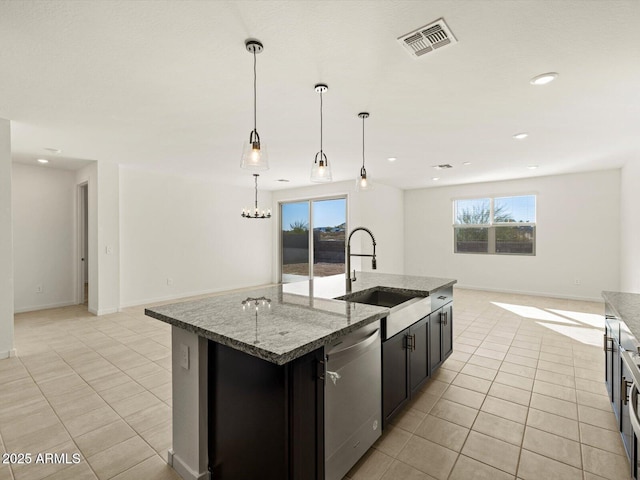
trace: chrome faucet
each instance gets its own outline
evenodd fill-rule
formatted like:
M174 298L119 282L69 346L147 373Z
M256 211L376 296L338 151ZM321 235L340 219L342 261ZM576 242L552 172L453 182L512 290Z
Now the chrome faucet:
M351 277L351 262L350 260L351 256L372 257L372 269L377 270L376 249L376 242L373 234L368 228L362 227L355 227L349 235L347 243L346 262L346 293L350 293L352 289L352 282L356 281L357 279L355 275L355 268L353 273L353 277ZM350 247L351 238L355 232L360 230L367 232L371 236L373 247L373 254L351 254L351 245Z

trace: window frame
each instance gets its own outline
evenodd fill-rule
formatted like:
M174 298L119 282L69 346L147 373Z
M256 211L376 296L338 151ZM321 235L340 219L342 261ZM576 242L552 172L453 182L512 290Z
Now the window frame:
M537 242L538 199L536 193L525 193L521 194L503 195L487 195L472 197L456 198L452 199L453 231L454 254L489 255L524 256L536 256ZM496 199L515 197L527 197L531 195L534 199L535 213L535 222L494 222L495 204ZM496 252L496 229L501 227L532 227L533 231L532 248L532 253ZM458 201L469 200L484 200L489 199L489 223L469 224L462 224L456 223L456 205ZM466 229L469 228L484 228L488 229L487 252L458 251L456 237L456 229Z

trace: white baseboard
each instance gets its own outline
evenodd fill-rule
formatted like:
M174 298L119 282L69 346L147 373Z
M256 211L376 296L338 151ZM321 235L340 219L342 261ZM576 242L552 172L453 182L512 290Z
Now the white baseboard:
M28 306L24 307L14 308L14 313L23 313L42 310L56 308L58 308L75 305L78 303L71 301L67 301L65 302L59 302L48 304L36 305Z
M16 349L10 349L12 350L0 351L0 360L17 356L17 352Z
M185 463L170 449L167 456L167 463L185 480L210 480L210 475L208 471L199 473L193 470Z
M96 315L98 316L110 314L119 312L119 308L117 307L111 307L113 308L99 309L97 310L95 314Z
M545 292L538 292L514 290L494 288L490 288L485 286L480 286L468 285L457 283L454 288L501 293L523 295L527 296L546 297L561 299L593 302L604 303L604 299L601 297L591 297L573 296L569 295Z

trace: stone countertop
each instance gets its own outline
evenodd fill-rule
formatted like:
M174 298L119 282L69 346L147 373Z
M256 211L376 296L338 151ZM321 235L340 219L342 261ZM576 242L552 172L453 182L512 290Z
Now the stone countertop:
M636 340L640 341L640 294L608 291L603 291L602 295L605 301L612 307L616 314L626 325L630 333L634 336Z
M192 332L209 339L279 365L285 364L328 343L341 336L384 317L390 312L388 308L362 304L334 299L345 295L345 274L288 284L282 284L145 309L146 315ZM419 296L429 296L431 292L454 285L456 280L440 278L361 272L357 272L357 281L353 283L352 294L378 287L404 291ZM262 297L270 301L253 301L243 305L248 298L256 299Z

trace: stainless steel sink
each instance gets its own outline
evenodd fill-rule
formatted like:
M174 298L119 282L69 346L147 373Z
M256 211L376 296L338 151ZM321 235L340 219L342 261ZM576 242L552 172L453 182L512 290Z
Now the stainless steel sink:
M383 340L388 339L431 313L431 297L419 297L401 290L374 288L368 290L348 294L337 298L345 301L385 307L390 309L390 313L382 322Z
M416 297L413 295L403 292L375 289L345 295L345 296L339 298L352 302L361 303L392 308Z

